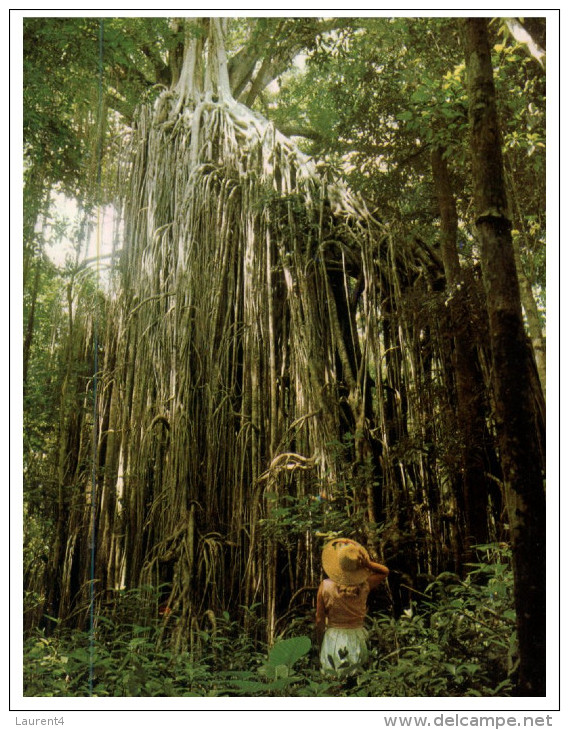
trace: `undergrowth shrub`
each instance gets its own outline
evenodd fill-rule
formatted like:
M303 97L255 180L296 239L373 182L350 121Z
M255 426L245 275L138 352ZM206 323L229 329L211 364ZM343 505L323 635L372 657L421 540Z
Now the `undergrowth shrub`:
M359 692L371 696L477 696L508 695L513 688L516 666L516 650L515 613L513 609L513 580L508 550L504 547L491 545L478 548L488 558L482 562L469 564L470 572L464 581L454 574L444 572L428 587L415 615L397 620L388 616L375 617L370 628L371 666L359 679Z
M516 666L516 644L512 590L512 576L508 552L504 547L484 546L480 551L485 559L471 565L466 579L444 572L425 590L411 617L396 618L378 613L368 619L370 663L351 683L320 676L317 647L311 643L314 616L304 613L291 617L273 647L267 647L242 629L244 611L257 618L256 607L241 607L239 621L226 611L209 622L210 630L196 629L191 651L175 651L169 640L168 622L176 622L176 616L150 616L141 606L152 605L152 588L128 592L107 616L97 616L93 634L62 628L49 635L37 629L24 640L24 689L26 696L189 696L475 696L508 695L512 689Z

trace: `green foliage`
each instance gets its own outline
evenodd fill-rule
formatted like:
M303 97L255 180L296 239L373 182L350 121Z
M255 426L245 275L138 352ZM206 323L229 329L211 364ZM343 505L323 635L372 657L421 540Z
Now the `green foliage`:
M374 487L378 486L371 461L354 466L355 440L362 434L347 432L342 439L327 445L335 455L338 468L336 481L332 486L328 480L321 480L309 473L303 477L301 489L305 492L298 494L298 479L293 472L285 477L286 483L276 491L268 491L264 494L266 502L265 517L258 521L265 539L279 544L286 549L294 548L298 540L309 534L318 536L324 540L339 535L364 539L373 526L369 522L367 507L361 500L368 484L373 483Z
M276 494L268 493L266 497L269 504L268 516L260 521L260 525L266 538L271 539L286 547L292 547L299 537L309 532L316 534L340 533L351 529L352 522L350 518L351 504L350 499L339 498L333 502L321 497L309 495L298 497L287 495L280 497Z
M284 77L274 108L268 111L279 125L308 130L305 146L310 153L337 160L349 160L344 170L352 188L361 192L375 205L381 218L401 221L406 231L436 245L438 214L431 178L430 151L434 143L442 148L450 170L453 192L461 220L460 238L472 239L467 227L471 201L469 137L464 56L460 22L457 18L350 18L339 32L322 36L308 55L304 69ZM513 214L526 274L531 282L545 288L544 252L545 208L545 71L512 37L505 23L496 19L489 24L494 44L493 63L499 115L503 133L506 173Z
M424 154L426 145L435 141L452 147L454 154L463 144L466 125L465 94L459 75L453 71L463 61L458 40L458 24L451 19L389 18L354 18L341 32L323 38L317 48L308 56L306 74L291 77L283 87L287 102L283 109L301 117L316 131L316 144L311 151L323 154L350 154L350 183L382 206L383 212L395 202L395 197L412 195L424 171L428 171L428 155Z
M299 676L295 674L293 667L301 658L308 654L311 648L311 640L306 636L279 640L269 651L268 658L258 669L258 673L265 681L243 678L230 680L231 685L238 694L280 694L292 684L299 681Z
M242 623L223 611L210 631L193 628L192 650L176 651L168 642L168 624L177 617L155 618L159 591L149 586L121 593L108 616L97 615L94 634L61 629L50 637L37 630L24 641L24 687L27 696L87 696L91 681L94 696L505 696L512 690L516 647L512 593L512 575L507 548L493 545L480 548L486 559L471 564L465 581L450 573L441 574L425 591L432 598L416 606L416 613L412 618L375 615L369 620L370 665L358 675L355 686L320 676L317 655L306 633L296 634L309 628L305 615L291 620L286 633L270 648L258 643L243 630Z
M468 576L464 581L452 573L442 573L425 591L433 597L431 602L420 604L413 618L403 617L398 621L386 616L374 619L370 634L372 650L372 667L359 678L359 693L371 696L378 692L392 696L483 696L508 695L513 687L516 656L515 615L513 608L513 581L509 552L505 547L492 545L479 548L488 556L484 562L471 564Z
M33 294L27 289L24 293L24 318L29 319L33 310L33 338L30 345L23 404L24 435L23 450L24 489L26 504L44 519L48 526L55 500L55 460L61 420L68 411L78 418L90 418L92 409L90 397L93 367L93 353L89 335L95 315L102 328L104 320L102 296L98 293L94 273L86 268L82 270L69 262L65 270L58 269L45 256L36 258L34 264L38 269L39 282L38 291ZM25 532L31 523L25 522ZM89 340L85 347L84 336Z
M288 676L294 664L309 652L311 647L311 642L309 638L304 636L281 640L270 650L268 660L264 668L264 673L269 677Z
M531 282L545 290L546 280L545 272L546 148L546 77L544 71L534 58L528 56L522 46L513 41L504 23L497 28L497 41L493 49L494 75L499 114L503 137L505 173L514 226L513 234L517 239L525 272Z
M286 495L281 496L271 493L265 495L268 503L267 516L259 521L264 537L281 545L286 548L293 548L299 538L309 533L324 539L338 535L350 536L362 534L366 515L364 506L356 502L356 495L361 494L355 481L345 485L345 488L329 496L313 495L296 496Z
M107 112L110 107L129 123L135 106L153 90L166 66L166 54L176 42L175 34L166 18L107 18L103 20L95 17L24 17L23 54L23 113L24 150L28 169L41 168L44 181L59 185L72 196L84 200L92 194L96 179L96 164L100 143L105 157L115 152L111 138L106 145L100 136L113 122ZM100 54L101 31L103 39L103 55ZM100 120L100 111L106 117Z

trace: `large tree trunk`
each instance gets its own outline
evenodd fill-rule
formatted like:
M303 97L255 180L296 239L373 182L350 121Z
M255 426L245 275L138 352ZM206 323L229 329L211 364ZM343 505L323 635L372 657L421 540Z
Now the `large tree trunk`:
M506 500L513 550L515 594L520 661L517 693L526 696L544 696L546 691L545 638L545 510L544 477L531 381L530 353L523 323L518 282L505 192L500 137L497 120L493 76L486 18L470 18L465 20L465 38L475 202L482 271L489 321L495 416L498 430Z
M45 190L45 182L42 177L42 170L35 167L27 173L24 189L23 201L24 207L23 236L23 290L31 295L25 323L25 335L23 345L23 380L24 394L26 391L29 365L35 329L35 315L40 287L42 268L42 258L50 196L49 189ZM40 234L36 229L40 220L42 220L42 230Z
M112 389L103 388L100 402L108 414L103 488L98 553L108 554L118 523L125 526L108 559L115 584L135 585L172 563L170 604L181 614L180 643L188 639L192 621L208 608L263 601L270 640L273 634L279 597L275 578L277 545L272 538L264 543L262 522L270 513L272 496L305 498L306 483L288 476L308 472L312 491L325 484L335 491L348 464L336 452L343 432L337 393L346 381L351 401L347 404L356 423L363 400L345 318L348 296L342 252L359 251L363 234L378 227L342 182L325 179L310 160L263 118L233 99L219 19L201 19L199 33L188 26L184 62L175 88L161 95L153 112L142 107L136 120L131 155L124 166L128 181L121 287L107 340L104 380L111 371ZM312 550L313 534L306 531L305 550ZM334 272L328 271L328 257L336 255ZM117 366L109 357L117 347Z
M39 293L41 270L41 258L38 257L35 263L35 268L33 282L31 290L31 300L27 320L25 324L25 334L23 346L23 385L24 395L26 394L30 356L35 328L35 312Z
M521 254L519 241L513 237L514 253L520 288L521 301L526 318L541 387L545 397L546 385L546 339L541 324L539 312L530 277L525 272ZM530 251L531 246L517 192L515 175L511 163L506 160L506 180L509 197L512 207L512 216L514 225L521 233L522 240Z
M484 384L478 356L477 341L471 324L472 318L468 301L468 286L461 268L457 248L457 236L458 218L447 163L441 148L435 146L431 155L432 170L441 218L441 252L445 273L454 339L454 369L456 381L457 419L462 441L462 449L459 463L463 493L466 528L464 549L467 557L473 544L485 544L489 540L487 512L489 493L487 461L484 445L486 434L486 410Z

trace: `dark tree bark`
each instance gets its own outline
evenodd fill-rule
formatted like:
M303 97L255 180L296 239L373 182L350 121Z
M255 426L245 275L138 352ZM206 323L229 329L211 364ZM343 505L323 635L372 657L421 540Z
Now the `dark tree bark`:
M484 384L479 362L476 338L472 332L470 308L467 299L468 295L467 286L462 273L457 248L457 236L458 218L447 163L441 148L434 147L431 154L431 165L441 219L441 251L448 291L448 300L454 336L454 364L456 383L458 425L463 442L460 467L463 497L458 503L464 505L465 515L465 548L467 559L469 549L475 544L485 544L488 540L488 530L487 509L489 492L484 444L486 432L486 410L484 398Z
M35 269L33 283L31 293L31 300L28 317L25 326L25 336L23 346L23 384L24 394L26 393L28 377L28 371L30 359L30 355L35 328L35 313L39 292L41 269L41 261L39 258L35 264Z
M546 691L545 574L545 502L543 466L531 382L531 360L523 322L504 182L500 135L498 126L492 68L486 18L467 18L464 23L475 206L482 272L489 322L494 404L504 479L505 494L512 544L520 663L517 692L521 696L544 696Z

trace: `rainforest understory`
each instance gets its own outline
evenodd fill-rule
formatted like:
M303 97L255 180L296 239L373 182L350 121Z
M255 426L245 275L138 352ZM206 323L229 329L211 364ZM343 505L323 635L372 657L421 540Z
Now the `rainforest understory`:
M24 25L26 167L24 197L24 688L27 696L439 696L542 695L545 690L545 331L536 293L544 292L544 61L515 40L511 26L496 19L53 19L45 24L29 17ZM369 621L370 667L347 684L320 676L312 631L322 544L338 535L358 540L395 573L371 603ZM69 234L51 207L55 189L81 200L75 259L59 272L46 256L47 241ZM83 256L90 235L102 236L103 207L113 205L116 243L108 261ZM79 29L92 41L92 57L81 55L58 88L59 71L44 79L45 58L71 58ZM426 37L448 43L437 62L428 60ZM92 88L85 84L81 63L99 74ZM53 84L52 107L41 97L43 84ZM309 60L291 71L301 52ZM522 179L538 180L530 194Z

